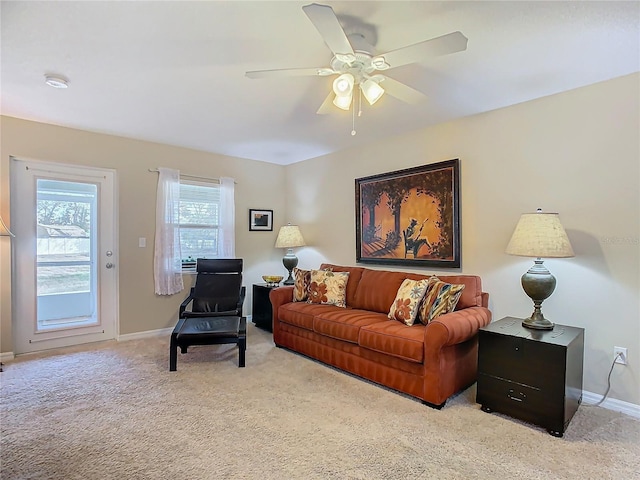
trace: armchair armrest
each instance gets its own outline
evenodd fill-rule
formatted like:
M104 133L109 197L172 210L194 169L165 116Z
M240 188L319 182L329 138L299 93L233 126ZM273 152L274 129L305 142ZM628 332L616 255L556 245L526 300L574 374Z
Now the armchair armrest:
M243 315L243 304L245 299L246 293L246 287L242 286L240 291L240 295L238 300L237 307L238 316L242 317Z
M182 318L185 311L188 305L193 301L194 295L194 287L191 287L190 292L187 298L180 304L179 311L179 318Z

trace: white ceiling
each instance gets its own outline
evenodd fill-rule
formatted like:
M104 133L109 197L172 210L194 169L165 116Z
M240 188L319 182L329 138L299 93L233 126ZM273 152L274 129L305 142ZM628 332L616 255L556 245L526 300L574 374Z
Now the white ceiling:
M315 113L329 92L334 77L292 77L284 79L249 79L243 74L250 70L317 67L328 66L332 54L301 7L312 1L202 1L106 2L74 1L17 2L1 0L1 111L3 115L281 164L289 164L449 120L499 108L640 71L640 2L415 1L319 2L331 5L342 22L361 21L376 28L378 54L459 30L469 39L466 51L386 71L387 75L428 95L428 101L411 106L387 95L372 107L365 103L361 117L356 117L356 136L351 136L352 113L338 110L330 116ZM44 73L63 75L70 81L68 90L54 89L44 84Z

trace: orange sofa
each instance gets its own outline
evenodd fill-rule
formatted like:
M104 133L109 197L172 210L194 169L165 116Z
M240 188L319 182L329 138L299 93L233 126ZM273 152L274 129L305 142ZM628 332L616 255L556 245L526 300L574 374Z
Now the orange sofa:
M420 274L324 264L319 269L330 269L336 272L349 272L346 295L347 308L293 301L293 286L284 286L271 290L270 297L273 310L273 338L277 346L289 349L369 380L420 399L426 404L440 409L449 397L474 383L477 375L477 333L479 328L490 323L492 314L488 309L488 294L482 291L480 277L469 275L437 275L444 282L466 285L454 312L441 315L426 326L421 324L410 326L396 320L389 319L387 315L403 280L429 278Z

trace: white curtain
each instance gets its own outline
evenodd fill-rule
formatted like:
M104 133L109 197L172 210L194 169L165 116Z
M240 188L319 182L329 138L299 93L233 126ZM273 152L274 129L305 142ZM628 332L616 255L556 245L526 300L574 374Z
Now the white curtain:
M178 170L159 168L159 177L157 190L155 243L154 258L154 271L155 293L159 295L170 295L181 292L184 287L182 276L181 253L179 226L180 175Z
M234 190L235 182L233 178L225 177L220 177L220 183L221 187L220 192L220 222L219 227L218 250L217 254L219 258L235 258L235 209Z

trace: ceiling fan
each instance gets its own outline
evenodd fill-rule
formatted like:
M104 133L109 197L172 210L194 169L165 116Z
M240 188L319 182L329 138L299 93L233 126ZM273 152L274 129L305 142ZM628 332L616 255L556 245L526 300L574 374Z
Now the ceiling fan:
M412 104L426 99L425 95L409 86L377 72L384 71L408 64L421 62L431 57L444 55L466 50L468 39L460 32L455 32L377 55L373 46L367 38L367 28L354 28L348 35L330 6L312 3L301 8L314 25L334 55L328 67L282 69L251 71L246 72L246 76L253 79L264 78L275 78L291 76L325 76L338 75L333 84L333 88L318 110L318 114L330 113L332 104L343 110L350 110L355 91L359 91L372 106L385 92L402 101Z

